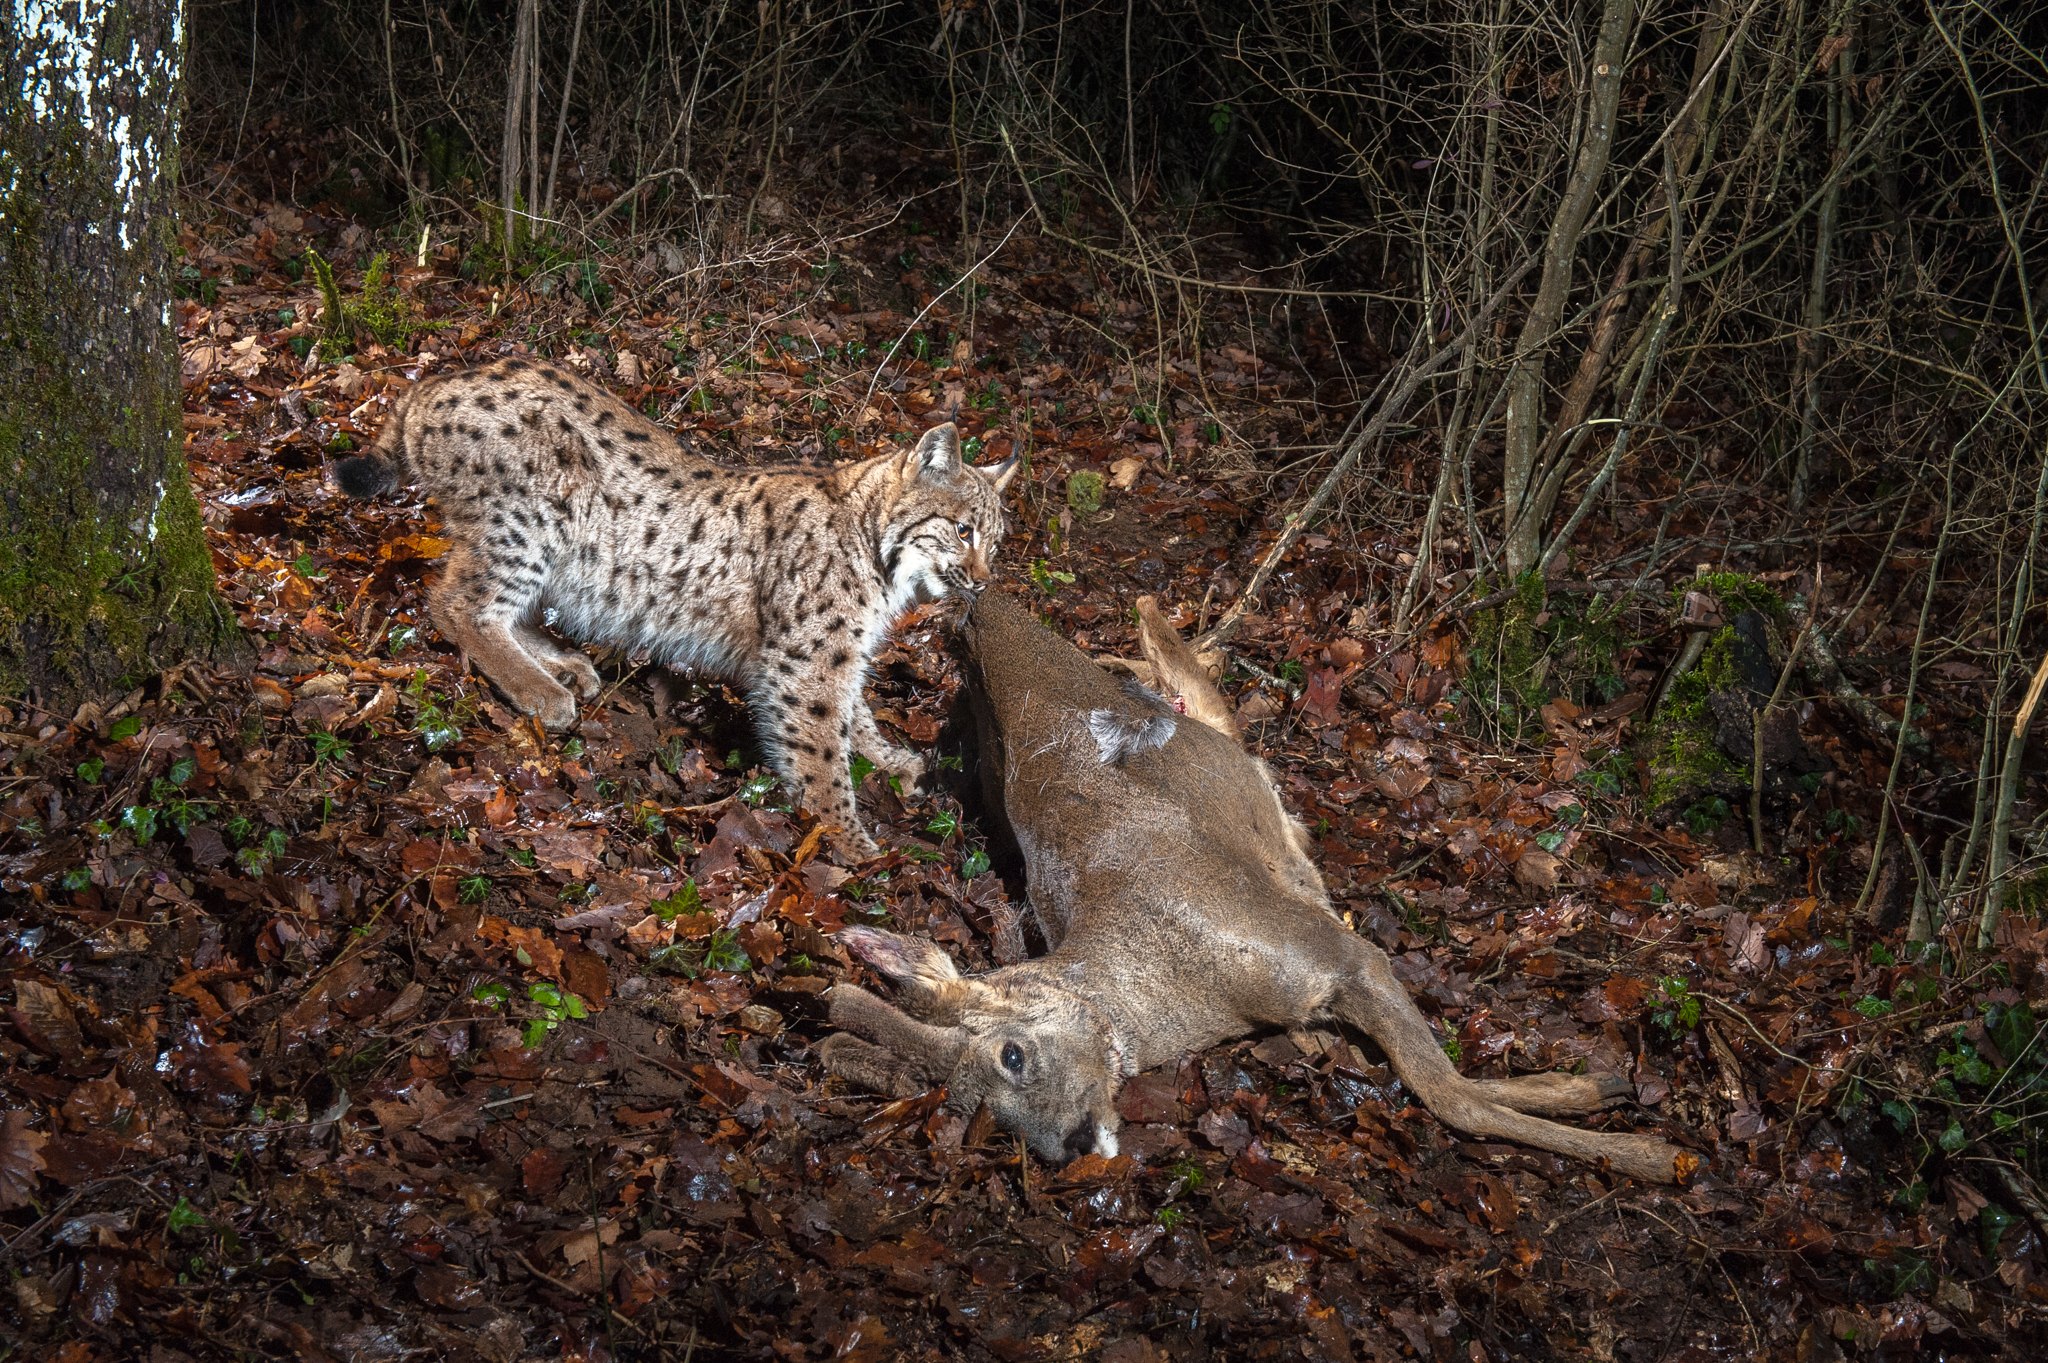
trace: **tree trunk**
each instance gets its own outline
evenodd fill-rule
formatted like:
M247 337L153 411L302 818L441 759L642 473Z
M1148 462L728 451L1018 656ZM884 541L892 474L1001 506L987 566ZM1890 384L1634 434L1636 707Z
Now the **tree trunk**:
M1635 17L1635 0L1603 0L1600 24L1592 55L1586 115L1575 159L1544 243L1540 281L1517 343L1515 363L1508 376L1503 475L1503 554L1509 576L1518 577L1541 566L1544 526L1554 506L1561 480L1547 479L1537 460L1542 439L1543 375L1572 286L1580 238L1609 164L1627 55Z
M0 64L0 414L0 697L29 695L50 710L137 680L221 641L231 628L216 601L212 566L183 458L179 359L171 317L172 192L183 51L182 0L15 0L7 10L6 54Z

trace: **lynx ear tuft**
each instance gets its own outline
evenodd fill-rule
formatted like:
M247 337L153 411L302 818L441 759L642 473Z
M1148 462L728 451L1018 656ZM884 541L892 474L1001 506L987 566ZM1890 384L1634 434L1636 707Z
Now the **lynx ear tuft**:
M951 477L961 466L959 434L956 425L949 421L926 432L904 458L905 477Z

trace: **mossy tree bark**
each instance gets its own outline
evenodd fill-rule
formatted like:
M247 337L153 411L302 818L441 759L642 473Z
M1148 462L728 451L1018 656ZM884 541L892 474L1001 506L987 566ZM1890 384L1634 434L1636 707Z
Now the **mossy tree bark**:
M172 205L183 42L181 0L13 0L6 10L6 53L0 61L0 429L0 696L30 696L49 709L138 680L169 663L212 648L229 630L214 594L213 570L182 452L179 358L171 318Z

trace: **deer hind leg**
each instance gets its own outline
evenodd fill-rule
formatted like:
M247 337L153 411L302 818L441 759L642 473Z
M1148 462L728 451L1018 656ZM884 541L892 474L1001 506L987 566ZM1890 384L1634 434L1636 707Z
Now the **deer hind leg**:
M1648 1181L1675 1182L1681 1150L1657 1138L1639 1134L1595 1132L1554 1122L1511 1105L1507 1096L1532 1105L1545 1101L1550 1111L1584 1110L1556 1105L1560 1094L1568 1103L1582 1100L1591 1081L1559 1083L1541 1075L1535 1085L1520 1081L1475 1082L1459 1073L1447 1058L1382 951L1355 937L1349 977L1332 1002L1333 1011L1371 1036L1386 1051L1397 1073L1433 1114L1450 1127L1476 1137L1504 1139L1594 1162L1606 1160L1619 1172Z
M1558 1073L1543 1073L1510 1078L1471 1081L1491 1100L1520 1112L1546 1116L1570 1115L1596 1111L1633 1096L1635 1086L1620 1076L1573 1075Z
M574 723L576 700L529 651L521 637L522 623L542 587L539 569L520 562L498 562L464 545L451 553L449 563L430 600L430 611L442 635L464 652L468 659L524 713L538 717L546 728L561 729Z

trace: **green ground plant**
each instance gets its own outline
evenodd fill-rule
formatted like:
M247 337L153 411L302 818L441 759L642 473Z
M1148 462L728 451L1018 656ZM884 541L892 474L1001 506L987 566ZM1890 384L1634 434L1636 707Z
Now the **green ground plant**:
M369 341L393 349L405 349L427 326L415 303L397 288L388 251L375 253L367 267L359 293L346 297L338 284L332 264L315 249L307 250L307 264L322 300L320 352L323 359L338 360Z

